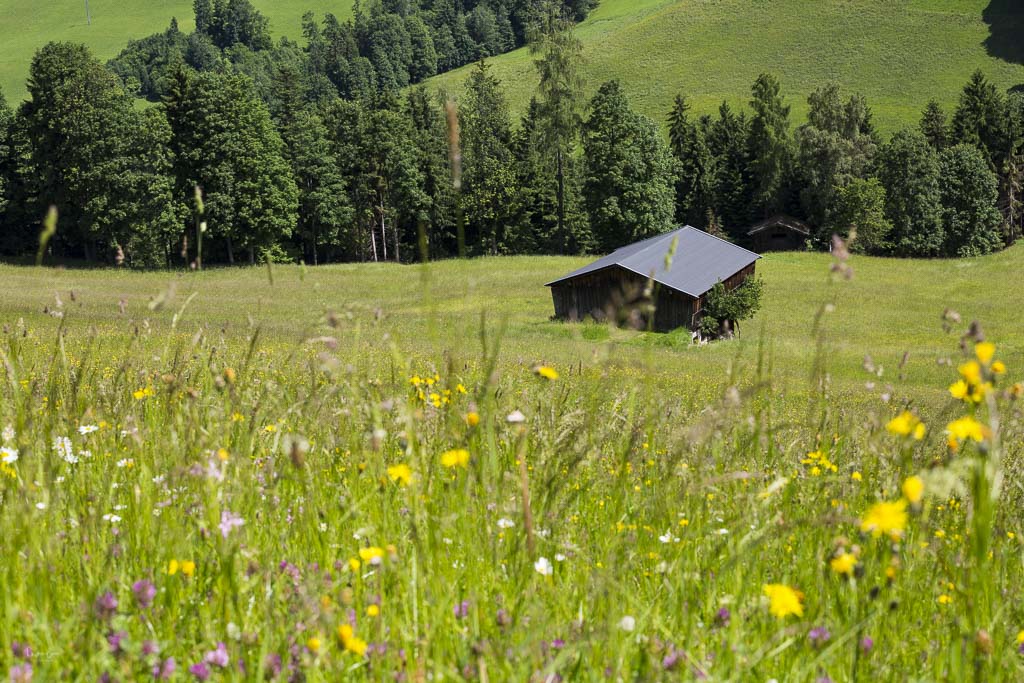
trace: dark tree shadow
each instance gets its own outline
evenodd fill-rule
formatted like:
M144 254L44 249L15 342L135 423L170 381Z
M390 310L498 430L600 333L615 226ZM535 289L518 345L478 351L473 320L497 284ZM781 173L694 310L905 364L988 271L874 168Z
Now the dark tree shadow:
M983 19L989 27L990 33L989 37L984 41L984 45L989 54L1006 61L1024 64L1024 0L991 0L982 14Z

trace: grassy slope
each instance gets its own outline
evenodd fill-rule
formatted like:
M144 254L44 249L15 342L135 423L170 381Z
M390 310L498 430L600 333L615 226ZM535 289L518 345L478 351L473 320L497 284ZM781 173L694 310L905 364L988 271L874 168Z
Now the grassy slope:
M276 268L272 286L262 268L210 271L197 276L0 267L0 313L7 322L24 316L39 345L50 346L56 321L41 313L59 291L77 340L88 324L95 325L106 342L119 352L133 320L149 319L157 332L193 290L199 293L183 317L183 333L191 334L197 323L226 330L227 340L242 343L250 315L279 349L292 348L328 309L351 314L364 332L341 340L354 359L365 353L386 354L385 335L409 355L435 358L443 352L463 361L477 358L481 310L493 321L508 320L503 362L514 365L548 361L564 369L572 365L617 377L624 387L636 380L661 385L671 399L699 404L718 394L731 366L740 368L749 382L762 335L770 348L779 388L796 396L806 395L814 356L813 319L823 304L833 300L837 308L825 321L828 364L839 389L858 401L874 401L890 381L937 408L951 370L936 364L956 346L941 330L940 318L946 306L982 323L1011 367L1024 366L1024 341L1020 336L1014 274L1024 265L1023 244L996 256L962 261L901 261L897 269L886 259L854 258L854 280L830 283L828 256L817 254L769 254L758 266L767 283L767 301L758 319L745 325L743 340L700 348L687 346L688 336L640 334L596 326L550 322L551 302L543 283L583 262L579 258L525 257L435 263L426 271L416 266L374 265L332 266L309 270L292 267ZM887 370L873 391L866 391L862 361L868 353ZM155 314L145 304L174 282L178 302ZM897 366L906 351L905 383L897 381ZM126 301L126 316L118 314L118 300ZM379 310L385 316L380 324L373 322Z
M0 5L0 85L10 101L20 99L24 92L24 82L33 53L48 41L71 41L87 43L102 60L116 55L130 39L140 38L166 28L172 17L177 17L182 30L192 30L192 0L90 0L92 25L86 25L84 0L4 0ZM274 35L297 39L301 37L300 21L303 14L311 10L319 14L331 12L344 19L350 13L351 3L346 0L254 0L254 4L269 17Z
M883 132L916 121L924 104L933 96L951 109L963 84L974 70L981 67L1001 88L1024 83L1024 66L991 56L984 45L991 35L982 15L990 0L760 0L603 0L592 16L577 31L585 46L587 87L592 92L604 80L619 78L638 109L662 122L677 91L690 95L698 112L713 112L724 98L734 104L746 103L751 82L764 70L779 75L797 121L804 117L806 95L821 83L834 79L846 89L866 93ZM533 91L536 79L529 54L524 50L493 59L495 73L507 85L514 108L521 108ZM436 85L457 92L468 72L464 69L434 79ZM1021 28L1023 8L1017 8L1011 24Z

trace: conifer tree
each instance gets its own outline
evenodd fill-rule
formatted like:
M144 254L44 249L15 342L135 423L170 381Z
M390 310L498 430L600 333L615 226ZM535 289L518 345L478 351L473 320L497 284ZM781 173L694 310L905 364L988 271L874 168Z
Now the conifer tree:
M669 137L671 150L677 161L678 167L678 178L676 184L676 222L709 228L708 219L712 207L714 171L713 160L701 130L695 122L691 121L688 114L690 107L684 95L678 94L675 99L673 108L669 115Z
M751 106L754 112L750 122L748 150L751 191L754 212L764 217L777 212L783 208L783 189L791 169L792 159L792 148L789 130L789 119L790 107L783 102L778 79L768 74L761 74L752 87Z

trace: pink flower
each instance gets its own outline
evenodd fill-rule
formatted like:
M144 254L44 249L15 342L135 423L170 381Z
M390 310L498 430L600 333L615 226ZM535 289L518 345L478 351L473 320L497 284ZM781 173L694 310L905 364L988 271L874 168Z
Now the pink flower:
M244 519L239 516L238 515L227 510L222 510L221 519L219 526L223 538L227 539L231 531L235 528L244 525Z

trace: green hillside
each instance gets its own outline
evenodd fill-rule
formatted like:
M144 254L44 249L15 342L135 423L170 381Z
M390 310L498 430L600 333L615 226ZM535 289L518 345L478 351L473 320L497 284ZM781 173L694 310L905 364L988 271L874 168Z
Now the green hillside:
M39 47L50 41L70 41L86 43L101 60L113 57L132 39L140 38L166 28L172 17L176 17L184 30L193 30L192 0L88 0L93 23L87 25L84 0L3 0L0 4L0 85L10 101L20 99L24 92L24 84L32 56ZM319 14L331 11L341 18L350 14L351 4L348 0L254 0L253 4L269 17L275 37L283 35L293 39L301 38L301 16L311 10Z
M823 82L833 80L868 97L880 129L887 132L917 119L924 104L933 97L951 108L961 87L973 71L980 67L1000 88L1024 84L1024 4L993 0L733 0L604 0L578 31L588 64L585 70L591 92L603 81L618 78L638 109L662 122L676 93L681 90L691 97L698 112L713 112L724 98L735 104L747 102L751 83L764 70L778 75L798 120L804 116L806 95ZM536 80L529 53L523 50L493 59L494 71L508 89L514 108L520 109L532 94ZM433 79L438 86L457 92L468 73L465 68Z
M750 84L762 70L779 74L798 119L803 115L805 97L813 88L830 79L867 95L883 132L913 121L931 96L952 107L958 91L973 70L980 68L1001 88L1024 84L1024 51L1018 39L1024 29L1024 8L1006 0L759 0L604 0L578 31L588 62L586 70L590 91L607 79L620 78L639 110L662 120L675 94L684 89L700 112L713 111L723 98L738 104L746 101ZM86 25L83 0L8 0L0 5L0 84L12 100L20 96L32 53L49 39L86 42L102 59L114 56L128 40L162 30L175 15L186 29L191 23L191 0L91 0L92 26ZM270 17L274 34L298 38L300 16L307 10L347 15L351 4L346 0L258 0L254 3ZM530 55L525 49L492 60L517 110L529 99L535 82ZM466 68L433 79L433 84L457 93L468 72Z

